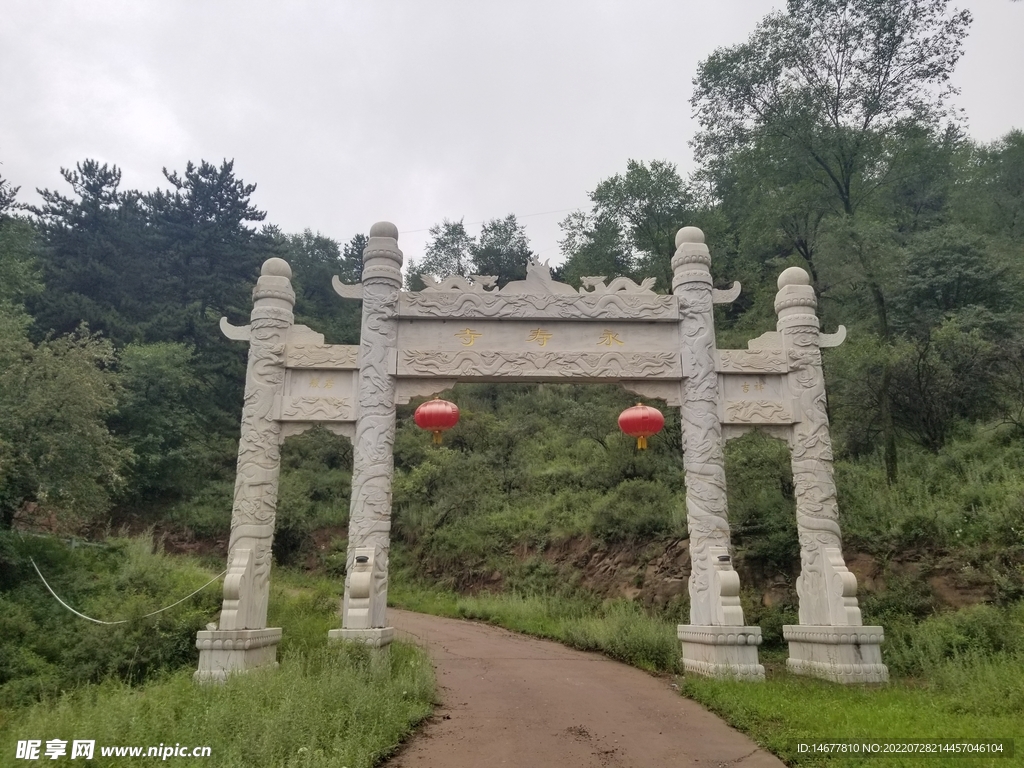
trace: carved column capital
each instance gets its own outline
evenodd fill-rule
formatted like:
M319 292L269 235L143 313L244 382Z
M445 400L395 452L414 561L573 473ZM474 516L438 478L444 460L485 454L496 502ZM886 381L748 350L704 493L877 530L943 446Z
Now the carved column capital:
M820 325L816 314L817 300L807 272L799 267L790 267L783 271L778 278L778 292L775 300L774 307L778 317L777 330L782 331L789 329L812 330L816 333Z
M385 283L397 289L402 285L401 268L403 261L403 255L397 244L398 236L397 226L389 222L378 222L371 227L369 241L363 253L362 285L366 286L375 283Z
M285 260L276 257L272 257L264 262L261 269L261 274L253 290L254 312L271 308L283 309L290 313L294 308L295 294L290 281L292 274L291 268Z
M709 250L704 241L704 236L701 230L695 227L683 227L677 233L675 241L677 248L671 262L674 271L673 280L673 292L678 293L677 289L688 283L702 283L707 285L710 291L712 283L710 272L711 259Z

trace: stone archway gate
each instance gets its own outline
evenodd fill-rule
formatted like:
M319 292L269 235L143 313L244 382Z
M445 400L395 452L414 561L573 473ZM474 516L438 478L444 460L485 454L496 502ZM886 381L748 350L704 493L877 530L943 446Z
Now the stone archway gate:
M791 449L801 561L797 585L800 625L785 626L790 670L841 682L879 682L888 679L880 654L883 628L862 626L854 578L843 561L820 349L840 344L846 333L820 334L814 293L805 271L794 267L781 273L776 301L777 329L749 342L746 350L716 349L712 305L734 301L740 285L723 292L712 288L709 253L701 230L687 226L677 233L672 295L655 294L649 281L586 279L580 291L552 280L547 265L531 263L526 279L495 289L493 277L451 278L416 292L403 291L397 227L384 221L371 227L360 285L333 284L341 297L363 301L360 346L326 345L322 335L293 322L294 294L286 261L269 258L254 289L250 324L236 328L222 318L221 329L229 338L250 343L223 604L218 628L198 632L199 680L224 680L229 673L275 662L281 628L266 628L270 567L282 440L318 424L352 439L354 459L346 578L341 627L328 635L385 647L394 635L386 619L396 405L449 388L458 381L617 382L628 390L681 407L687 513L692 570L689 578L690 624L677 628L687 672L759 680L765 675L757 655L761 628L745 625L739 598L739 577L731 563L723 441L758 428L787 441Z

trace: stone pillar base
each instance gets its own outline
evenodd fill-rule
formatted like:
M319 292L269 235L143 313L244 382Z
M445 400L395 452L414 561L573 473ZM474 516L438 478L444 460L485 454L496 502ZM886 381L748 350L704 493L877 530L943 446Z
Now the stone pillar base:
M277 667L276 650L282 636L282 628L266 628L242 630L202 630L197 633L196 647L200 650L199 667L192 677L198 682L212 682L223 683L229 675L264 666Z
M813 676L839 683L888 683L888 669L882 662L880 646L884 638L882 626L827 626L785 625L783 629L784 637L789 643L789 658L786 665L792 673Z
M394 628L390 627L383 628L359 629L338 629L328 630L328 642L345 640L363 643L374 648L386 648L394 638Z
M765 675L764 668L758 661L757 646L762 643L761 628L754 626L712 626L678 625L677 636L682 642L682 654L685 673L711 677L729 677L749 681L762 681Z

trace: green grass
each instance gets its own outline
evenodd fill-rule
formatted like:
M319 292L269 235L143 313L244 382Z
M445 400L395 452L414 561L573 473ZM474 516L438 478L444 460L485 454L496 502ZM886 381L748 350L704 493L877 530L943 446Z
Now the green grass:
M787 762L796 766L877 764L877 758L848 759L828 761L796 752L797 741L824 741L840 739L1014 739L1018 749L1024 748L1024 655L1005 655L994 658L964 659L948 663L928 680L901 679L884 686L842 686L814 679L801 677L776 669L762 685L694 677L687 678L682 688L684 694L705 706ZM886 759L882 765L972 766L1021 764L1019 751L1015 760L971 758Z
M675 625L648 615L639 605L626 600L604 601L549 595L497 594L483 593L476 596L463 596L419 586L395 585L388 596L395 606L426 613L483 621L535 636L556 640L578 649L602 652L611 657L652 672L681 672Z
M327 645L327 631L340 625L337 614L341 582L274 569L268 624L285 630L279 650L280 667L233 676L224 686L195 684L191 676L196 667L195 628L216 617L220 588L213 584L195 605L185 604L162 615L161 621L139 620L115 627L102 627L70 616L38 586L22 560L30 554L45 561L54 581L75 603L103 616L138 615L160 603L167 604L214 576L189 559L164 556L144 540L119 541L108 547L69 551L57 540L33 539L25 543L7 538L0 558L4 633L0 640L0 690L9 692L0 711L0 765L13 760L18 739L95 739L97 765L123 765L128 758L100 758L99 746L155 746L161 743L211 747L211 766L372 766L388 753L433 709L434 672L423 650L396 642L383 654L355 644ZM138 661L155 655L144 675L137 674ZM41 667L43 686L32 676L29 661ZM88 658L91 664L81 670L68 666L71 661Z
M431 713L434 689L432 668L424 653L414 647L395 642L384 655L359 646L326 647L326 634L322 646L312 651L300 650L285 654L278 669L233 676L225 685L196 685L191 678L192 669L181 670L142 687L132 687L114 680L82 688L59 699L1 716L0 755L13 757L18 739L95 739L98 746L175 744L211 746L210 764L224 768L260 766L369 768L394 749L416 723ZM125 758L96 759L98 765L122 764Z
M219 572L206 569L192 559L172 557L154 549L153 542L148 539L112 539L102 546L70 545L56 538L0 533L0 707L14 707L57 696L65 691L112 677L135 685L194 662L196 632L216 616L220 603L220 586L215 582L171 610L145 618L145 614L174 603L210 581ZM49 594L30 562L34 561L54 590L71 606L91 617L107 621L129 620L112 626L93 624L71 614Z
M866 739L1012 739L1024 750L1024 602L1004 608L981 606L933 616L919 622L893 616L883 655L894 677L888 686L844 686L790 674L785 668L785 650L760 653L768 672L765 683L756 684L688 676L681 687L684 694L708 707L790 764L802 766L875 764L876 758L828 762L796 752L797 741L861 738ZM638 605L624 601L601 601L543 595L493 594L462 596L424 586L395 585L391 594L397 606L434 614L482 620L528 634L558 640L577 648L597 651L650 671L680 673L675 621L648 615ZM1020 764L1020 755L1014 760L953 757L910 760L886 759L884 765L972 766Z

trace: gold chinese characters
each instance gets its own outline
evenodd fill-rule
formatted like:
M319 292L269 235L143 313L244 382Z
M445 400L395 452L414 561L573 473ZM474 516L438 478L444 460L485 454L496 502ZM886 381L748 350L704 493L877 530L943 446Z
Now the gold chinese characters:
M545 347L553 335L551 332L539 328L531 331L527 338L527 342L537 342L541 347Z
M617 333L607 329L605 329L602 334L597 344L611 347L613 344L623 345L624 343L619 337Z
M463 330L455 334L455 337L461 339L463 346L473 346L477 338L481 337L483 335L467 327Z
M310 380L309 387L312 388L333 389L333 378L328 378L320 379L314 375Z

